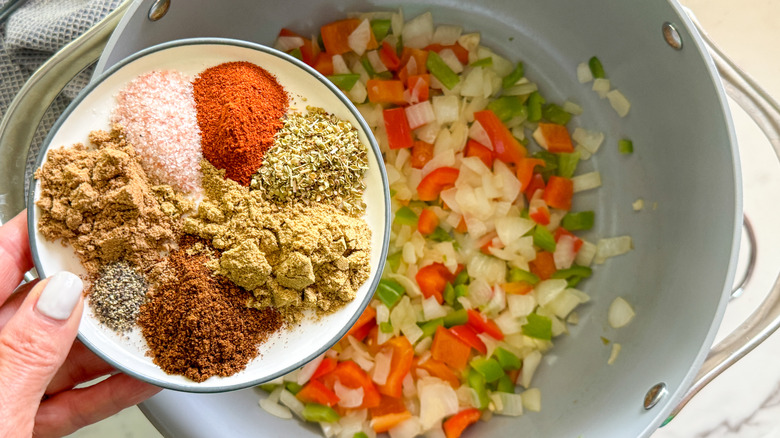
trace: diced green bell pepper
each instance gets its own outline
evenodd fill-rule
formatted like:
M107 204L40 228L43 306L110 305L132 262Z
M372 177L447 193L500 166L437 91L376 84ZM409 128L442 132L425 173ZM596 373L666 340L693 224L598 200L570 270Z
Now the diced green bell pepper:
M413 227L417 227L418 215L412 210L408 206L403 206L396 211L394 223L401 225L407 225Z
M513 353L509 351L502 347L497 347L493 354L496 358L501 366L505 370L517 370L521 368L522 362L520 358Z
M302 413L303 418L307 421L314 422L325 422L330 423L337 422L340 418L339 414L333 409L324 405L313 403L309 403L304 406Z
M545 99L537 92L539 91L535 91L530 94L527 102L528 108L528 121L533 122L537 122L541 120L542 116L542 106L545 102Z
M338 74L330 75L326 76L329 80L342 90L346 91L350 91L358 81L360 79L360 75L356 73L349 73L345 74Z
M472 368L470 368L467 375L467 383L475 392L477 396L477 400L478 408L483 409L487 407L489 402L489 399L486 388L486 382L484 376Z
M576 170L578 163L580 159L580 153L576 151L571 153L561 153L557 154L558 168L558 175L567 178L571 178L574 174Z
M594 78L606 78L605 71L601 62L596 56L589 59L588 65Z
M563 108L556 104L551 103L546 105L542 109L542 118L554 123L562 125L566 125L571 119L572 115L564 110Z
M517 268L510 268L510 269L507 275L507 283L513 283L523 281L535 285L539 283L540 279L538 276L530 272Z
M519 80L524 76L524 67L522 62L518 62L515 68L506 76L502 80L502 87L505 89L512 87Z
M522 330L525 335L533 338L545 340L551 340L552 336L552 321L547 317L539 315L535 313L531 313L527 317L528 322L522 326Z
M581 211L583 212L571 213L566 214L562 220L561 224L565 229L570 231L583 230L588 230L592 228L594 224L595 214L593 211Z
M556 243L553 234L548 230L546 226L541 225L537 225L534 230L533 237L533 243L542 249L550 252L554 252L556 248Z
M430 73L443 84L446 88L451 89L455 87L459 82L460 78L442 59L435 51L429 51L427 59L426 66Z
M509 393L515 393L515 385L509 376L505 374L496 382L496 391L500 392Z
M391 27L391 20L387 19L376 19L370 21L371 28L376 40L381 42L387 35Z
M491 383L497 381L501 376L505 375L504 371L499 362L495 358L477 357L470 362L470 366L485 378L486 383Z
M402 298L405 293L405 289L401 284L394 280L388 279L381 279L375 293L378 298L389 308L391 308Z
M443 317L443 323L445 327L449 328L454 326L463 325L467 323L468 319L468 315L467 310L461 309L452 312ZM457 287L456 289L456 295L457 293Z

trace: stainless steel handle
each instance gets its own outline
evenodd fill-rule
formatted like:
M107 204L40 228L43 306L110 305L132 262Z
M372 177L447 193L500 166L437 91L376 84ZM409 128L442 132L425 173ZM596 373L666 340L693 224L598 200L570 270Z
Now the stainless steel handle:
M778 276L771 290L759 307L737 328L719 343L713 347L696 377L693 384L665 422L669 423L680 411L699 391L716 377L751 351L765 340L780 327L780 276ZM727 94L741 106L759 126L780 158L780 105L750 77L738 67L716 47L694 19L693 20L713 59L724 85Z
M5 157L0 166L0 172L3 176L0 180L0 224L9 220L25 208L24 191L24 171L28 148L32 141L39 124L49 106L64 87L73 77L98 59L111 34L131 2L125 1L98 23L76 39L65 46L35 71L23 86L9 106L0 123L0 156ZM24 145L20 152L19 145Z

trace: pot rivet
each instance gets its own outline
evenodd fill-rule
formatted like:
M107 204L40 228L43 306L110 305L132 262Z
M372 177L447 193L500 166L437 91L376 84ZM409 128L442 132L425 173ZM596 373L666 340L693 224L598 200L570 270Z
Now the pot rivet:
M150 8L148 15L148 19L153 22L159 20L168 12L170 5L170 0L156 0Z
M658 383L651 388L646 394L644 400L644 407L647 411L651 409L668 394L668 392L665 383Z
M678 31L674 25L669 22L665 22L662 26L662 32L665 40L667 44L676 50L681 50L683 45L682 39Z

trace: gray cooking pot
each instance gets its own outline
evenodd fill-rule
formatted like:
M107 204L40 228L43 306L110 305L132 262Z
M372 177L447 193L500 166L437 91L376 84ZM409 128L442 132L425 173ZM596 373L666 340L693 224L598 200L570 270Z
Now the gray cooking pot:
M543 410L517 418L496 417L471 429L467 436L610 437L648 436L712 378L773 332L780 323L780 289L776 286L755 316L719 345L710 350L733 284L742 215L737 147L721 83L705 44L679 5L668 1L482 1L433 0L428 2L292 0L283 2L231 1L194 1L169 4L161 0L138 0L121 8L61 53L68 63L50 62L31 79L0 125L0 153L12 178L0 183L3 222L23 207L18 203L25 158L18 145L29 145L28 127L17 115L35 106L24 99L34 88L50 94L63 76L78 70L102 50L97 74L138 50L173 39L212 36L238 38L271 45L282 26L307 34L350 11L403 8L407 18L429 9L438 23L452 23L482 34L483 43L512 59L524 60L529 75L556 101L571 99L586 108L576 124L606 132L605 149L585 165L602 173L604 187L582 195L576 207L596 210L598 224L589 237L631 234L636 249L597 268L594 276L582 288L594 298L581 312L581 322L557 342L535 377L534 386L542 389ZM144 412L164 434L191 436L315 436L315 430L265 414L256 404L259 392L248 390L202 396L165 391L143 405ZM613 84L632 100L631 114L622 120L587 87L576 82L575 66L593 55L599 55ZM774 104L715 53L721 73L733 79L729 89L743 92L738 99L752 104L764 128L772 129ZM615 332L606 322L607 306L617 296L627 297L638 313L631 325ZM631 137L636 151L628 158L615 152L618 138ZM602 345L602 336L623 346L615 365L606 365L611 347ZM631 203L644 198L646 209L636 214ZM777 134L772 143L780 151ZM102 49L114 25L116 30Z

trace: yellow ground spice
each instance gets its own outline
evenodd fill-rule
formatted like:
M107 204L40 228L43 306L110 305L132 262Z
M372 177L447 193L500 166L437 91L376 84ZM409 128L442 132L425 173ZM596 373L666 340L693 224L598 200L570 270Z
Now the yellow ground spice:
M218 170L204 159L202 165L205 196L194 216L184 220L183 231L208 240L221 253L210 265L215 271L253 293L255 300L250 304L257 308L276 307L289 323L300 320L308 308L319 315L332 312L355 298L358 288L368 279L370 272L370 242L371 232L365 220L348 215L342 210L331 205L317 204L277 204L268 202L260 191L252 190L224 177L224 171Z

